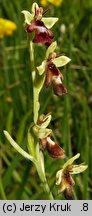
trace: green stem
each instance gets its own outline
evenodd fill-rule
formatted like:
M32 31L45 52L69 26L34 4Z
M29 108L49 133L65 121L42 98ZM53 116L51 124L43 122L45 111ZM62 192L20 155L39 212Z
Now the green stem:
M30 56L31 66L32 74L33 90L33 119L35 124L37 124L39 108L40 107L39 100L39 95L40 91L37 88L36 83L37 79L37 75L35 67L34 58L34 50L33 43L34 42L30 41ZM37 171L41 181L43 188L43 190L47 193L48 199L52 200L54 199L51 192L49 187L45 176L44 165L44 158L43 161L41 160L39 147L39 143L36 143L36 140L35 143L32 145L36 145L35 146L34 150L35 148L36 157L35 159L37 160L35 164L36 168Z
M41 168L39 164L37 164L36 167L37 171L41 181L43 189L46 193L49 200L54 200L53 196L48 185L45 175L43 173Z
M35 86L36 74L35 66L34 61L34 50L33 43L34 42L30 41L30 57L31 65L32 75L33 89L33 110L34 122L36 125L38 117L39 105L39 92L37 92L37 90Z

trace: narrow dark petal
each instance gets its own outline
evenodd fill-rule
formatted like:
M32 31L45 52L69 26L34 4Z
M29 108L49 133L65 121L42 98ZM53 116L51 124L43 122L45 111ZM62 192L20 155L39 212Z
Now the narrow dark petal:
M55 143L49 138L47 138L47 141L46 148L49 154L52 158L59 159L63 159L65 156L64 151L59 145Z
M50 9L46 9L43 13L43 17L46 13L48 13L49 10L50 12Z

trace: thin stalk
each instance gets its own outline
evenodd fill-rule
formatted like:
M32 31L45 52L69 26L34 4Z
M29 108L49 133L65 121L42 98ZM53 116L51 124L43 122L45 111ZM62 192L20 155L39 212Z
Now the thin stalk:
M36 77L37 79L36 72L34 58L34 50L33 43L34 42L30 41L30 56L31 66L32 74L33 90L33 120L36 125L37 123L39 111L39 92L36 87ZM51 192L46 179L45 175L45 171L43 171L43 168L41 162L39 147L39 143L34 143L35 147L36 155L36 158L37 162L35 163L36 169L40 178L43 188L43 190L47 193L48 199L52 200L54 199ZM38 150L36 150L37 147ZM43 165L44 167L44 164Z
M33 113L34 119L33 119L35 124L36 123L37 123L38 116L39 106L39 93L37 93L35 85L36 73L34 59L34 50L33 43L34 42L30 41L30 57L31 65L32 75L33 89Z
M48 197L49 200L54 200L53 196L48 185L45 175L44 176L41 168L39 165L39 163L36 167L37 171L41 181L43 189L46 193Z

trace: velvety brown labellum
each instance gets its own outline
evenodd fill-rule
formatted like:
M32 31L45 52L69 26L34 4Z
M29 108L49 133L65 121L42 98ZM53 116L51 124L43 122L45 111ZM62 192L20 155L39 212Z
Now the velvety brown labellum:
M64 186L65 195L67 199L71 199L72 201L73 197L73 191L72 193L74 182L70 174L66 168L65 174L64 172L62 175L62 179L61 183L59 187L58 193L60 193L64 190L62 190Z
M57 83L59 84L55 83L55 80L53 83L53 88L54 92L57 96L61 96L67 93L67 89L64 87L63 83Z
M63 76L60 72L58 68L56 67L54 63L50 62L47 64L46 70L46 74L45 83L46 88L50 86L48 85L51 85L53 80L53 77L57 77L60 76L63 81Z
M40 142L40 150L43 151L44 151L46 148L48 152L51 157L57 159L63 159L65 157L64 150L57 144L53 142L50 138L51 137L46 137L48 138L41 139Z
M57 144L52 141L52 139L51 141L49 137L49 140L47 137L47 142L46 147L48 152L50 156L56 159L63 159L65 157L64 150ZM54 144L51 143L53 142Z
M62 82L63 80L63 76L59 69L56 67L54 63L50 62L47 64L46 70L46 74L45 83L46 88L50 86L51 84L53 88L55 94L59 96L63 96L62 95L67 93L67 90L64 86Z
M74 197L72 187L70 188L65 190L64 194L66 199L69 200L74 200Z
M33 41L35 43L42 43L47 45L48 47L52 42L52 40L54 36L51 31L47 28L41 20L37 20L36 22L35 18L28 27L27 25L27 29L26 29L28 33L30 33L34 31L35 31L35 35Z

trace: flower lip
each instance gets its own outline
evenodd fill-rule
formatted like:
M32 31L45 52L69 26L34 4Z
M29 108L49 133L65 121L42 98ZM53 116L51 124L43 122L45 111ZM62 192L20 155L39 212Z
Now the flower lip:
M67 89L64 87L63 83L59 83L57 84L53 83L53 88L54 92L57 96L61 96L68 93Z
M52 85L54 92L57 96L62 96L62 95L67 93L67 90L64 86L62 82L63 80L63 76L61 72L59 70L55 65L53 62L49 61L47 64L46 71L45 86L46 88L50 86L51 85Z
M61 159L65 158L64 150L57 144L53 141L52 141L50 137L48 135L47 140L47 142L46 147L48 152L51 157L57 159Z
M38 20L37 21L33 20L30 25L28 25L26 30L27 30L28 33L30 33L34 31L35 33L35 35L33 41L35 43L43 43L47 45L48 46L52 43L51 38L52 40L54 36L50 30L48 29L47 28L42 21Z
M57 144L53 141L52 140L50 137L51 136L48 136L42 139L40 139L40 150L45 151L43 150L47 149L47 151L50 157L54 158L55 159L61 159L65 158L65 154L63 149Z

